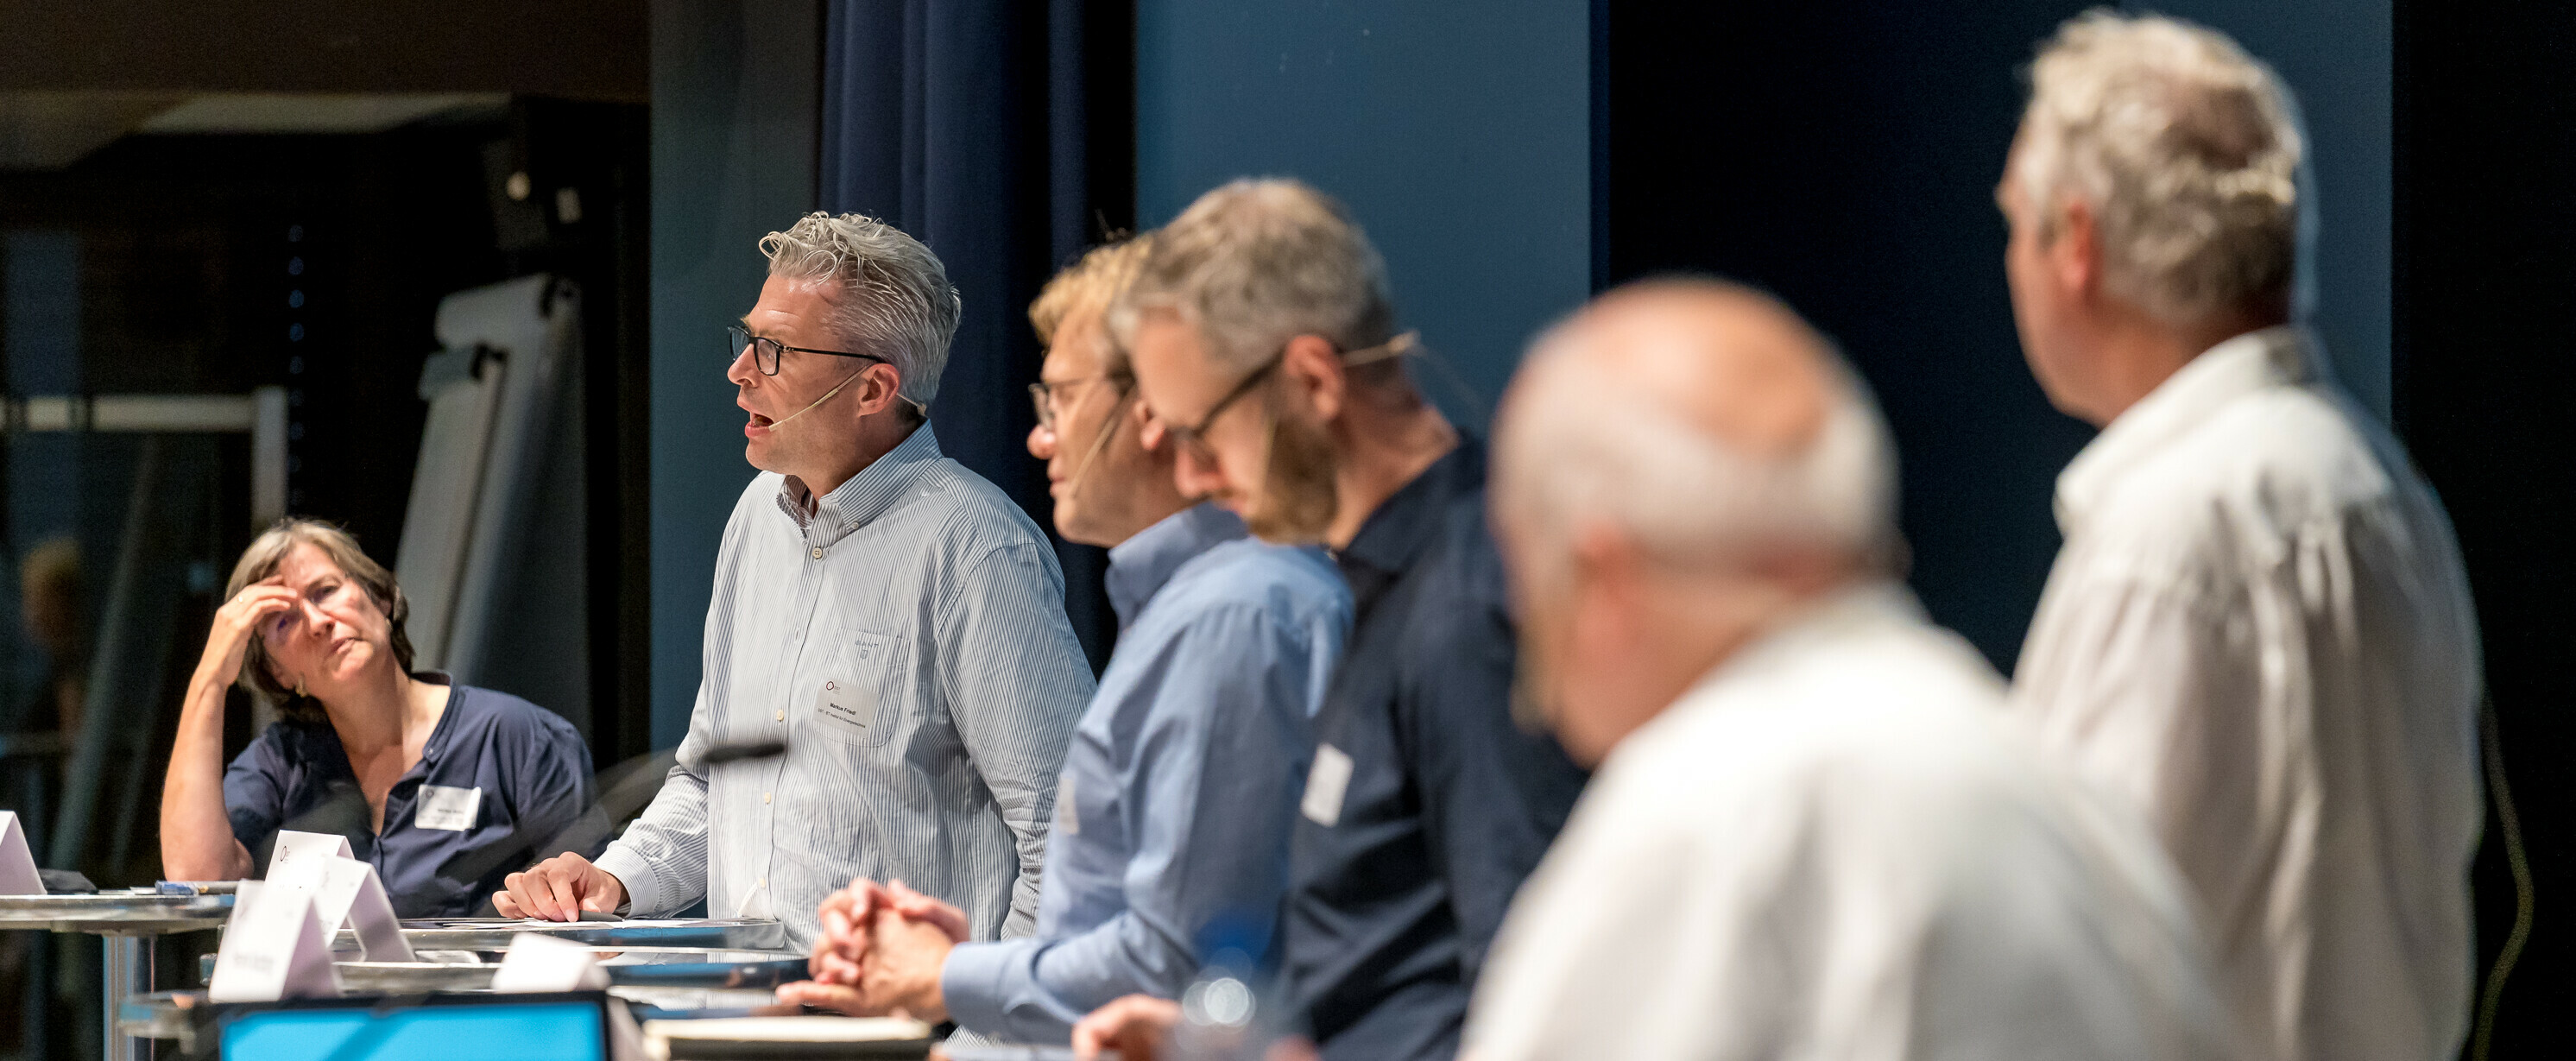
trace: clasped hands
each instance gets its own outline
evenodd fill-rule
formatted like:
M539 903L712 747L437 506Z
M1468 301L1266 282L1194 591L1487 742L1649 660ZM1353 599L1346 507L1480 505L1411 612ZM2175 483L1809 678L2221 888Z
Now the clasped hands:
M811 980L783 985L776 991L780 1002L827 1009L853 1016L905 1016L935 1024L948 1019L941 991L941 974L949 951L969 937L968 919L962 909L911 889L898 880L882 884L858 877L846 888L825 898L818 909L821 930L808 961Z

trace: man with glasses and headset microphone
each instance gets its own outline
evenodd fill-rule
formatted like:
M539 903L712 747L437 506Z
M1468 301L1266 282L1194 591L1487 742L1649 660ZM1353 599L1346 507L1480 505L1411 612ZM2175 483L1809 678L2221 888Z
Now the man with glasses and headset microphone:
M855 878L899 881L957 907L964 932L977 941L1028 934L1036 918L1040 871L1064 750L1095 682L1063 610L1063 578L1052 547L1038 527L993 485L941 454L927 415L961 310L940 262L923 244L871 217L815 213L760 241L771 268L757 304L728 336L751 464L762 470L736 502L720 546L702 654L702 684L677 764L651 806L594 864L567 852L508 879L493 901L503 915L572 920L585 910L667 917L705 898L711 917L777 917L798 949L815 940L821 900ZM783 739L785 756L717 765L703 761L709 747Z
M1029 312L1048 351L1032 393L1039 417L1028 450L1047 463L1057 528L1066 539L1110 548L1106 588L1120 621L1117 647L1066 756L1036 935L986 944L963 940L956 909L899 887L860 883L826 901L812 982L782 986L779 998L865 1016L900 1011L1005 1040L1061 1044L1084 1013L1130 992L1177 999L1215 947L1262 952L1286 886L1287 841L1312 742L1308 722L1334 669L1350 620L1349 593L1321 549L1262 544L1233 513L1180 492L1173 481L1174 446L1137 397L1131 365L1104 326L1105 309L1150 253L1151 235L1096 249L1049 283Z

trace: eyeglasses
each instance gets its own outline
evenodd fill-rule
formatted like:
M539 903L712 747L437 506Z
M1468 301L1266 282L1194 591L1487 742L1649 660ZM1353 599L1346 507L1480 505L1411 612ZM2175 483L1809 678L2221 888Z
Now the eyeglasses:
M1123 396L1131 382L1126 378L1113 373L1053 382L1040 381L1029 385L1028 389L1035 408L1038 425L1052 433L1056 431L1058 419L1057 407L1063 401L1057 396L1070 388L1107 379L1120 380L1119 391Z
M1213 466L1217 461L1215 452L1205 439L1205 434L1228 408L1254 389L1283 364L1287 350L1284 344L1279 351L1243 379L1205 414L1196 425L1186 426L1164 423L1165 436L1181 447L1199 464ZM1339 360L1346 369L1406 355L1415 351L1419 344L1417 332L1408 331L1378 345L1340 353Z
M1286 352L1284 347L1281 352L1267 360L1262 366L1246 376L1202 417L1196 425L1187 426L1165 423L1164 435L1177 445L1184 448L1195 462L1212 467L1217 461L1215 452L1205 439L1205 433L1227 409L1253 390L1282 364Z
M739 357L746 346L751 348L756 367L765 375L775 376L779 373L783 352L792 351L832 356L864 359L892 365L891 359L874 354L787 346L773 339L753 335L738 323L727 328L729 338L728 359Z

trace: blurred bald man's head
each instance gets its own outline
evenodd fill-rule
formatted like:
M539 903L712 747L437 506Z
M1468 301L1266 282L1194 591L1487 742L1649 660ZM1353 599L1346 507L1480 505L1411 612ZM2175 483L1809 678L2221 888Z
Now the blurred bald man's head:
M1857 380L1826 340L1781 302L1752 289L1713 280L1667 278L1613 290L1538 338L1496 420L1491 503L1521 622L1525 721L1549 725L1577 757L1594 763L1734 650L1815 599L1856 581L1892 574L1901 547L1894 527L1894 460L1884 423Z

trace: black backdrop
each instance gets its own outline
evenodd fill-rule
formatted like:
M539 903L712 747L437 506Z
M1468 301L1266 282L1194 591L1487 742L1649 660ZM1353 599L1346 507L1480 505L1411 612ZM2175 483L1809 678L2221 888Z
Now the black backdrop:
M1759 7L1610 2L1599 8L1606 45L1596 63L1596 257L1606 284L1673 269L1713 272L1773 290L1837 340L1877 393L1903 455L1903 524L1915 553L1911 582L1937 620L1963 633L2008 674L2058 543L2050 502L2054 476L2090 435L2089 428L2050 409L2020 358L2001 263L2006 230L1991 198L2023 99L2015 71L2070 9L2054 3L1880 5L1862 0L1821 0Z
M2569 672L2576 570L2567 548L2576 451L2569 336L2576 314L2576 65L2576 7L2509 0L2399 1L2397 15L2394 413L2418 464L2440 492L2458 530L2479 606L2488 680L2537 886L2538 912L2528 949L2509 981L2495 1032L2494 1057L2548 1056L2565 1048L2563 998L2576 977L2576 950L2567 933L2576 828L2562 776L2576 740L2576 675ZM2475 875L2483 968L2491 965L2514 920L2514 901L2497 818L2492 813Z

